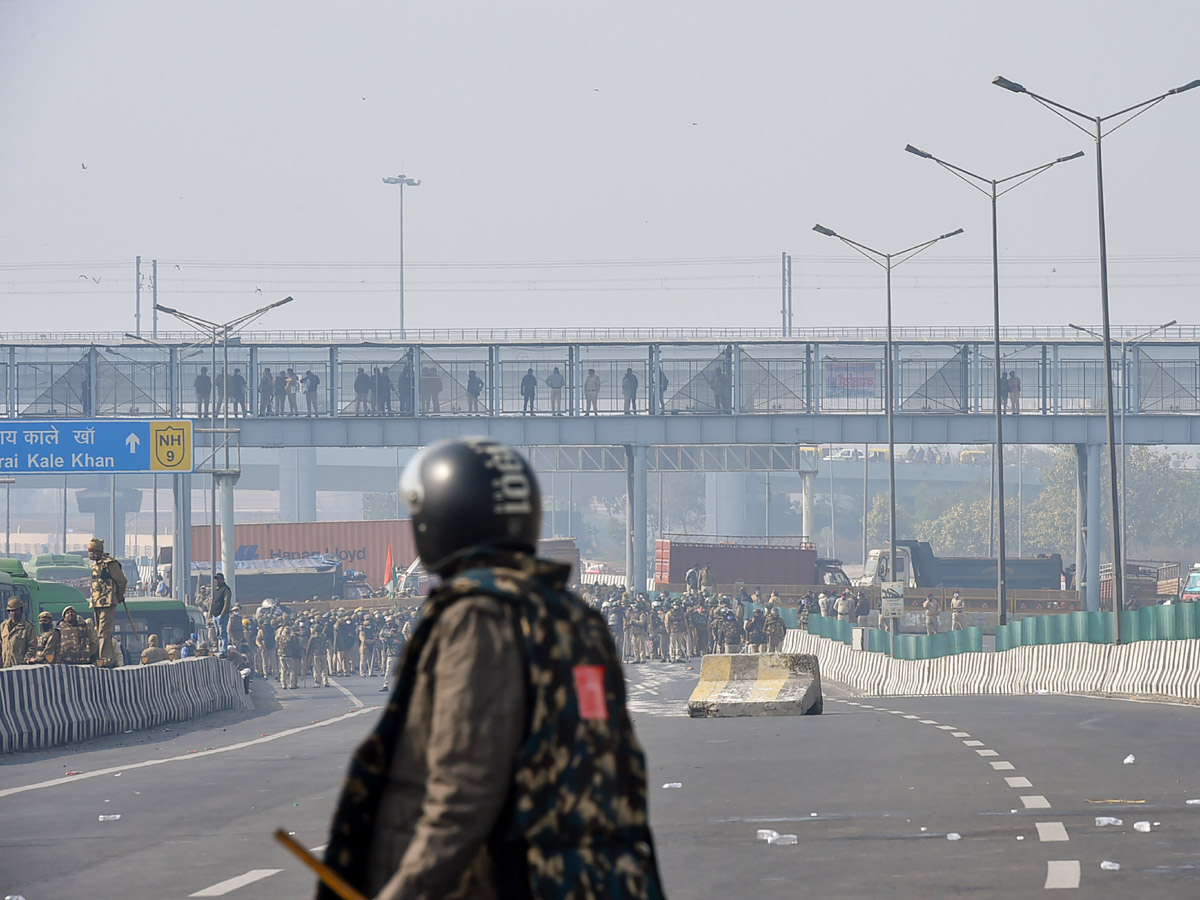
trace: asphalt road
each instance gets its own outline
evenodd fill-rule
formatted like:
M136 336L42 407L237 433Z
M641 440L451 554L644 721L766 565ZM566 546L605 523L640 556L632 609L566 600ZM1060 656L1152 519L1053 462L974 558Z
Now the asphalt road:
M697 671L652 663L630 669L630 705L650 763L651 811L667 893L674 898L914 897L1029 897L1053 886L1111 897L1192 897L1200 895L1200 805L1200 773L1193 761L1199 710L1186 706L1074 697L859 699L828 685L822 717L690 720L683 711ZM270 838L282 825L308 848L321 847L348 755L378 715L380 679L346 678L346 695L332 688L279 692L259 683L254 714L219 714L189 725L104 739L82 747L0 758L0 895L19 894L30 900L133 900L198 896L290 900L312 894L309 874ZM755 838L760 828L798 836L796 845L769 845ZM1096 826L1098 815L1120 818L1121 826ZM1136 820L1152 823L1149 834L1134 830ZM1104 860L1120 863L1120 871L1102 870Z

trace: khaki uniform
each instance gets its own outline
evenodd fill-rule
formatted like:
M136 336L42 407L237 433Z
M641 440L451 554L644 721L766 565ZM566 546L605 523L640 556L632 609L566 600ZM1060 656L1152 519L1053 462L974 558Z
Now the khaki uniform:
M929 597L922 604L925 612L926 624L926 635L932 635L938 633L938 616L940 612L940 604L935 598Z
M34 624L23 619L19 622L5 621L0 626L0 667L11 667L25 664L28 657L37 652L37 633Z
M294 631L292 626L284 624L277 631L275 637L280 666L280 681L282 689L296 689L300 665L302 661L303 652L298 631Z
M318 628L312 632L306 647L307 666L311 666L314 680L314 686L328 686L328 669L327 640L323 633Z
M122 663L114 637L116 607L124 602L127 585L127 579L118 561L106 554L100 560L92 562L92 589L89 604L93 610L99 643L99 661L101 665L117 666Z
M160 641L158 635L150 635L149 640L149 646L141 653L141 661L142 665L150 665L169 660L168 652L160 646Z
M951 598L950 606L952 617L952 630L964 630L964 615L966 607L965 601L959 596L955 596Z
M647 649L649 625L649 614L644 610L635 610L630 617L628 625L628 632L630 637L631 655L632 661L638 663L645 663L647 658Z
M665 626L669 636L668 658L672 661L687 659L687 652L685 634L687 625L685 612L680 608L673 608L667 612Z

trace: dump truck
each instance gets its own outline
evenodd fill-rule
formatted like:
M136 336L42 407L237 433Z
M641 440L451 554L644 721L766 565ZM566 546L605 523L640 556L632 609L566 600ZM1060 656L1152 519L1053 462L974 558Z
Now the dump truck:
M898 540L895 573L891 574L888 562L889 550L885 547L870 550L863 574L857 583L861 587L874 586L886 581L904 581L911 588L996 589L998 562L996 557L939 557L934 553L928 541ZM1061 555L1056 553L1029 557L1005 556L1006 587L1011 590L1061 590L1063 569Z
M764 591L777 590L781 596L796 597L810 590L851 587L838 559L819 557L814 544L803 538L753 537L749 536L671 536L655 541L654 581L659 589L680 591L685 584L688 569L710 567L713 589L729 594L743 586L749 588L762 587Z

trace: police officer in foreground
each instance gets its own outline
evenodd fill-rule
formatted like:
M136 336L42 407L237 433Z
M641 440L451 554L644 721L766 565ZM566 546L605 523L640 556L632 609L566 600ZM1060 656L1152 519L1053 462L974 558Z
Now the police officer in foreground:
M433 443L408 463L400 489L410 508L417 549L427 569L441 577L405 650L392 699L376 728L354 754L333 822L325 861L365 895L380 900L408 898L659 898L663 896L647 814L645 760L627 714L622 666L605 621L563 587L569 568L533 557L540 528L541 499L536 479L526 461L510 448L484 437ZM322 884L318 900L334 900L336 895Z
M89 604L93 610L99 646L99 659L97 664L103 667L114 667L121 665L121 659L114 637L116 607L125 602L127 579L118 560L105 553L103 541L94 537L88 544L88 555L92 562L92 587Z

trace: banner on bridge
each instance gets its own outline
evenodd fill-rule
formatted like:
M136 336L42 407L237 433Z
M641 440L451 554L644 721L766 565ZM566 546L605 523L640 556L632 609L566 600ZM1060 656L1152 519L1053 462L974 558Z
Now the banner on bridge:
M824 370L824 397L838 399L873 398L879 396L879 364L874 361L849 361L827 360L823 362Z

